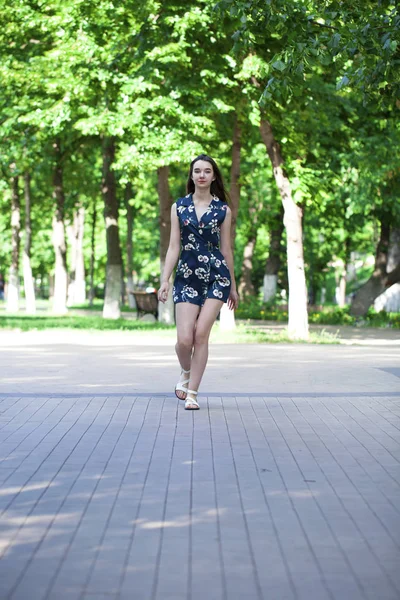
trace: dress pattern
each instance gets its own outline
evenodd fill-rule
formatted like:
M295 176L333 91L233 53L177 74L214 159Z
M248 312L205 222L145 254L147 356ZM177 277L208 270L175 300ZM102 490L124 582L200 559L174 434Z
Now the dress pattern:
M231 287L231 280L228 266L220 250L220 228L226 216L227 204L213 195L210 205L199 221L196 214L192 193L185 197L177 199L176 205L180 228L181 248L173 289L173 297L174 303L187 302L202 306L207 298L212 298L227 302Z

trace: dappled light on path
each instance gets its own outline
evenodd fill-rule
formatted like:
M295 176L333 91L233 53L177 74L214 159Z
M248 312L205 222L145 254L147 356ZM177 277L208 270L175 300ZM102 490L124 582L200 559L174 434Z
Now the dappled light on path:
M128 598L133 588L147 598L156 584L162 595L170 589L175 600L182 589L215 590L217 600L235 598L237 589L243 597L285 597L293 600L297 597L367 600L359 591L367 577L373 589L383 590L386 598L397 598L400 592L398 528L400 521L400 392L396 353L388 348L378 356L372 348L292 346L212 346L210 363L199 397L201 409L193 415L172 395L177 371L173 348L161 353L160 348L76 346L49 346L36 354L22 347L0 355L7 370L0 396L0 597L25 600L33 589L37 600L87 600L91 597ZM62 348L64 366L52 365L52 351ZM254 596L254 582L258 581L263 596Z

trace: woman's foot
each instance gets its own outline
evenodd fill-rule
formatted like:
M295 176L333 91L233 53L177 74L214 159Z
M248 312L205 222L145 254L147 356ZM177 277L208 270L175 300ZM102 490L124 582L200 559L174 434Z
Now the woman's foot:
M188 376L190 375L190 370L187 370L181 369L181 373L179 382L176 384L175 389L175 394L179 400L185 400L187 394L187 390L190 379Z
M187 390L187 392L185 404L185 410L199 410L199 405L197 401L197 396L198 392L193 390Z

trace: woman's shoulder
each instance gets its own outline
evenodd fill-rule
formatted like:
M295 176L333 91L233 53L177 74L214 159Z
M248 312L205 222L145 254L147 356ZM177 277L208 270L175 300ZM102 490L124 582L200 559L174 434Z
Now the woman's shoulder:
M213 204L221 210L227 211L228 212L230 210L228 204L225 200L220 199L218 196L214 195L213 198Z
M221 206L229 205L228 204L226 200L221 198L215 194L212 194L212 200L218 203L220 203Z
M190 194L186 195L188 196L183 196L175 201L175 205L177 209L177 210L182 207L189 206L190 204Z
M181 197L176 200L176 204L178 207L181 206L188 206L190 203L190 194L187 195L183 197Z
M186 195L188 196L181 197L176 200L176 202L172 205L172 209L179 215L184 213L189 206L189 210L191 210L190 205L191 204L190 199L190 194Z

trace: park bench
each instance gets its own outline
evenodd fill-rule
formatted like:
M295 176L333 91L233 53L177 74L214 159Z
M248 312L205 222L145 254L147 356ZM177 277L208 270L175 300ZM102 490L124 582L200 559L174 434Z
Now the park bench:
M139 318L143 315L148 314L153 314L157 320L158 318L158 300L156 292L134 291L129 291L133 295L135 299L137 310L137 318Z

